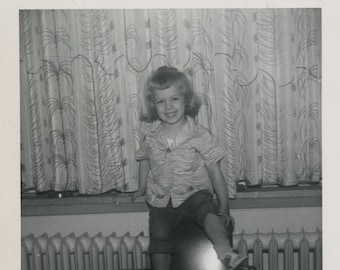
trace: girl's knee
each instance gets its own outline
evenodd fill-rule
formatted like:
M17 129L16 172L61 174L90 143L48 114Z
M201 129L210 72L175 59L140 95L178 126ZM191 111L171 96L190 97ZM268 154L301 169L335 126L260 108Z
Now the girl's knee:
M219 226L223 225L221 221L220 217L213 213L208 213L205 218L204 221L204 226L207 227L217 227L215 226L221 227Z
M204 229L207 234L209 238L212 242L227 241L228 237L228 233L220 217L212 213L209 213L204 221Z

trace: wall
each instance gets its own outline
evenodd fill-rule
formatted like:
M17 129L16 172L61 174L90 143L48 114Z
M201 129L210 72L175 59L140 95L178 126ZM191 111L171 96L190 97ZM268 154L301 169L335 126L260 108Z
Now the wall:
M73 232L76 236L88 232L91 236L100 232L104 235L108 235L115 231L117 235L122 235L129 231L131 235L137 235L142 231L148 236L148 216L147 212L132 212L128 213L89 214L81 215L36 216L25 216L21 217L22 237L32 233L37 236L43 233L50 235L60 232L63 236ZM292 207L290 208L267 208L245 209L233 209L232 214L236 220L235 233L241 232L243 228L246 233L252 233L258 230L264 233L270 232L273 228L276 232L286 232L288 228L292 232L300 232L302 227L307 232L314 232L317 228L322 229L322 222L321 207Z

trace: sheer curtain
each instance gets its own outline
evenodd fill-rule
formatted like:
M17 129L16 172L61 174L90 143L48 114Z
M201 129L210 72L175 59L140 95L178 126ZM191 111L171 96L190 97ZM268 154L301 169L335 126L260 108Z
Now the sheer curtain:
M152 10L20 10L21 154L22 189L34 188L38 191L54 190L59 191L75 190L85 194L99 194L113 189L125 192L135 191L138 187L138 174L135 152L138 148L144 123L139 120L143 105L140 94L145 81L152 71L162 65L173 65L184 71L189 77L202 104L197 120L215 134L227 154L221 165L230 188L229 197L236 197L236 181L244 180L251 185L278 185L289 186L304 183L319 183L321 179L321 9L212 9Z

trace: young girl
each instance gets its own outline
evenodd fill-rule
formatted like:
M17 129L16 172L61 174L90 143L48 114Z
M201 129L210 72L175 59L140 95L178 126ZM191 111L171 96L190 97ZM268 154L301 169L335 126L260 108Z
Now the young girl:
M152 74L147 83L146 92L146 100L149 107L146 115L146 120L153 123L153 127L146 134L136 157L140 162L139 166L140 188L133 196L133 200L142 195L146 192L146 200L150 207L150 251L153 270L169 270L174 246L174 230L185 219L190 219L203 228L213 245L219 259L227 266L234 269L246 261L248 257L234 253L230 245L224 223L228 217L229 209L227 194L227 186L220 169L219 162L224 156L224 152L219 146L216 139L203 127L195 123L192 117L198 114L199 104L185 75L172 67L161 67ZM218 207L213 200L213 191L215 191L218 201ZM150 169L152 177L148 178Z

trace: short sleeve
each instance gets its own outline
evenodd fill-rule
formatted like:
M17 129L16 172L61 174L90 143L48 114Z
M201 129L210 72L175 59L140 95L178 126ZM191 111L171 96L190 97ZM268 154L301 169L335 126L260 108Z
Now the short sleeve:
M146 136L143 136L143 137L140 144L140 148L137 150L136 155L136 160L138 161L142 160L149 159L149 155L147 149Z
M205 164L208 166L210 166L216 163L217 163L223 159L225 155L225 152L219 144L215 136L214 136L206 129L202 127L199 133L199 137L197 141L196 148L197 150L201 155Z

